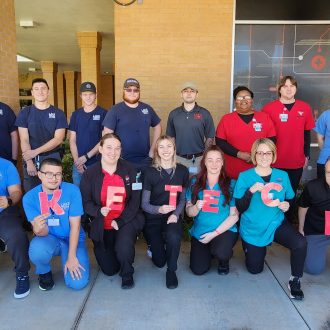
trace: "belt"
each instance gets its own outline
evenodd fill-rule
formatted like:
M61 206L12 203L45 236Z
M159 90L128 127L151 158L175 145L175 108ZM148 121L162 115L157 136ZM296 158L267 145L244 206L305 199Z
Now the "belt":
M203 155L203 152L199 152L201 153L190 154L180 155L178 153L178 156L189 160L199 157Z

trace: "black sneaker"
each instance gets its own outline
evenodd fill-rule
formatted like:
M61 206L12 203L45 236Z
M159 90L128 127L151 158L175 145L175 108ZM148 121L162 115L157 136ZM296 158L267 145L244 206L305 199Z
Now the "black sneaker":
M0 238L0 253L5 253L7 250L7 246L4 241Z
M38 277L39 283L39 288L44 291L47 291L53 289L55 285L53 279L51 270L50 272L43 274L39 274L39 279Z
M29 295L30 291L30 288L29 277L26 273L25 275L20 274L16 274L16 288L14 293L14 297L17 299L20 299L25 297Z
M300 281L298 277L294 277L293 279L289 281L288 286L288 288L290 292L290 297L291 299L302 300L304 297L303 291L301 290L301 286Z
M175 271L171 271L167 270L166 275L166 287L169 289L173 289L177 288L178 284L178 280Z
M229 272L229 262L228 260L224 261L220 260L219 262L218 269L218 274L221 275L227 275Z
M134 283L133 276L128 276L130 277L122 278L122 282L121 287L123 289L130 289L134 287Z

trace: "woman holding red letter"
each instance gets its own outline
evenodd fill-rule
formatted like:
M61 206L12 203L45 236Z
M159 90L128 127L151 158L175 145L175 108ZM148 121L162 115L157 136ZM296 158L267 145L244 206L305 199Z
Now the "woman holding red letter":
M190 231L191 236L190 268L195 275L201 275L207 272L211 265L212 256L215 256L219 261L218 272L221 276L229 273L229 261L233 254L233 247L237 241L238 235L236 223L238 221L238 217L232 196L233 189L233 185L230 179L225 172L224 156L220 148L213 145L205 151L200 164L200 171L196 176L192 178L192 185L187 191L186 196L187 200L186 211L188 215L194 218L194 223Z
M284 214L289 208L289 200L295 196L291 186L288 174L284 171L270 167L276 160L277 155L275 145L270 139L262 138L254 142L251 152L251 158L253 163L256 167L243 172L239 176L235 186L234 194L237 209L241 215L240 220L240 234L245 255L245 261L247 269L250 273L255 274L262 272L264 265L264 261L268 247L274 241L289 249L291 253L291 275L288 286L291 298L301 300L304 296L300 284L300 278L302 278L307 245L306 239L297 231L293 227L285 218Z
M160 268L167 264L166 281L167 288L172 289L176 288L178 284L176 273L182 235L182 219L181 215L185 205L185 191L189 181L189 176L188 169L183 165L176 163L176 149L174 139L164 135L157 140L155 148L155 154L152 167L145 170L144 175L144 184L142 196L142 208L145 213L146 222L144 231L148 238L152 254L152 260L155 265Z
M133 274L134 270L133 265L135 253L135 242L144 225L144 218L142 213L139 208L140 202L141 185L137 181L137 174L135 170L127 161L120 159L121 151L121 142L118 136L113 133L108 133L103 136L100 142L99 152L101 155L101 160L87 169L83 174L80 186L83 198L84 210L91 219L89 236L93 240L95 257L103 273L109 276L113 275L120 271L119 275L122 277L122 289L128 289L134 286Z

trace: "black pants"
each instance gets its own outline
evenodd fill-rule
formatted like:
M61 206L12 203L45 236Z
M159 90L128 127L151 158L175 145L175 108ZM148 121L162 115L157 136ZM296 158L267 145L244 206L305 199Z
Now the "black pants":
M93 241L94 247L94 253L97 261L102 271L106 275L111 276L120 271L120 276L124 278L132 276L134 272L134 268L133 266L135 255L135 245L137 237L143 228L144 218L142 214L138 214L137 218L122 227L118 230L104 230L103 242L99 242Z
M229 261L233 254L233 248L236 242L238 237L238 233L233 232L229 230L221 234L216 237L207 244L202 243L194 237L191 238L190 267L193 273L197 275L201 275L207 272L210 268L211 264L212 256L214 256L220 261Z
M25 274L29 271L30 267L29 259L28 255L29 241L25 232L22 227L22 223L23 221L19 213L17 206L13 206L7 208L0 213L0 238L2 238L7 246L8 252L15 265L15 269L16 273Z
M182 226L182 220L183 219L179 218L177 223L173 223L167 224L168 215L160 218L155 221L146 220L144 231L148 238L152 253L152 260L154 264L158 267L163 268L167 262L168 270L173 271L177 271L177 261L179 256L183 231Z
M295 196L302 176L303 170L303 168L293 169L282 169L284 168L280 169L284 171L288 174L292 188L294 192ZM290 206L289 210L285 213L286 218L290 223L294 223L295 221L296 207L296 198L294 197L290 202Z
M279 226L275 232L274 241L287 248L290 249L291 254L290 258L291 268L291 275L293 276L302 277L303 273L304 265L307 249L307 243L305 237L295 230L291 224L284 220L282 224ZM266 255L267 247L260 247L250 244L246 242L242 238L242 244L245 255L245 263L248 271L253 274L257 274L263 271L264 265L264 260Z
M317 178L325 178L325 164L321 164L317 163Z

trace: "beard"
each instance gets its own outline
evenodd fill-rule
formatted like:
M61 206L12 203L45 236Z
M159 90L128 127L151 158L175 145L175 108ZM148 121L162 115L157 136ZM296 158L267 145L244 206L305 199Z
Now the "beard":
M131 104L135 104L139 101L140 97L139 95L137 96L133 99L130 98L130 99L125 96L125 93L123 96L123 100L128 103Z

